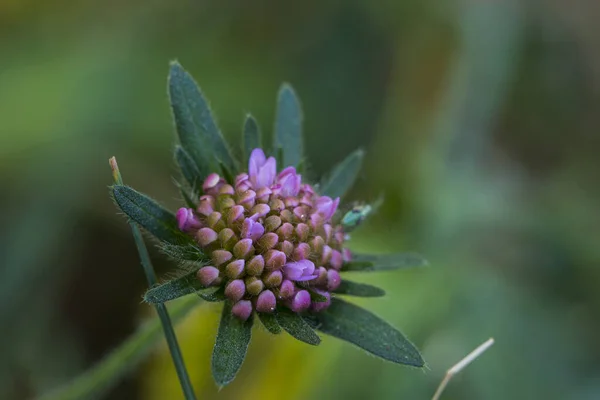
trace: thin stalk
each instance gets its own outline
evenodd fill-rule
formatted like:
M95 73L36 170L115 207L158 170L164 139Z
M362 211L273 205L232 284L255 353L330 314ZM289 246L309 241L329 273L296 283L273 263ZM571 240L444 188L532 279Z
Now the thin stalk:
M193 389L173 327L171 321L169 314L164 303L156 303L155 307L163 328L164 333L183 392L186 400L195 400L196 398ZM152 265L148 251L139 228L136 223L130 221L130 224L135 242L148 283L150 288L157 283L157 278ZM116 158L112 157L109 161L112 171L115 183L122 185L123 181L117 163Z

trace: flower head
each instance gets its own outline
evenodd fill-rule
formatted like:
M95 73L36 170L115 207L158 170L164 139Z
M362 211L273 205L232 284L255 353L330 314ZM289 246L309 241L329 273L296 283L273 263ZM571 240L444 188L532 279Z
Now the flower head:
M254 311L270 313L275 310L278 303L297 312L308 310L319 311L328 308L329 300L318 305L311 298L310 291L319 291L325 298L330 299L329 292L339 284L339 276L336 271L341 266L344 236L342 227L334 224L332 220L339 203L339 198L333 199L327 196L320 196L311 185L304 183L294 167L287 167L277 174L276 161L273 157L267 158L261 149L254 149L249 158L248 173L240 173L230 183L216 173L209 174L203 183L204 195L200 197L196 211L188 208L180 208L177 215L180 229L194 237L198 246L212 259L212 264L201 269L197 277L204 286L223 286L227 297L236 304L233 314L241 318L249 318L248 303Z

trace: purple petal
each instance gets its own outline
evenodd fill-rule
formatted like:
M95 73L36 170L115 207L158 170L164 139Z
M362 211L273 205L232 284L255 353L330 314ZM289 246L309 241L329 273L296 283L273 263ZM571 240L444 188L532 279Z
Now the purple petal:
M258 175L259 169L265 163L266 159L265 155L262 149L257 148L252 151L249 159L248 172L249 179L252 181L256 179L254 178Z
M303 271L303 268L298 264L300 263L288 263L283 267L283 271L286 279L292 280L295 281L299 279L302 275Z

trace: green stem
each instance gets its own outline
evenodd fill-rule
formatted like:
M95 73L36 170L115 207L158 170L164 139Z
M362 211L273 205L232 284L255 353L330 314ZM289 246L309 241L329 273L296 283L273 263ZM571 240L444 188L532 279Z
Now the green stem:
M92 367L65 384L41 396L37 400L77 400L95 398L106 392L118 383L118 379L144 360L157 343L161 337L161 324L158 319L153 318L143 325L117 348ZM171 317L176 321L183 319L198 303L198 296L188 296L176 302L171 308Z
M196 400L193 389L174 330L167 310L164 303L156 303L155 307L163 328L164 333L184 395L186 400ZM139 228L134 222L130 222L130 224L135 242L148 283L150 288L157 283L157 278L152 265L148 251ZM109 160L112 170L115 183L122 185L123 181L115 158L114 157Z

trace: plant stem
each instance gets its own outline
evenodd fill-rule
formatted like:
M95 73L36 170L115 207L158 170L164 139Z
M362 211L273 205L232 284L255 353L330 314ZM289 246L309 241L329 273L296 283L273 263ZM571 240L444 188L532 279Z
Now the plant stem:
M164 303L156 303L155 307L163 328L164 333L183 392L186 400L195 400L196 398L193 389L173 327L167 310ZM130 224L135 242L148 283L150 288L158 282L151 262L150 257L139 227L134 222L130 222ZM123 184L122 178L117 163L116 158L112 157L109 161L112 170L114 182L118 184Z

